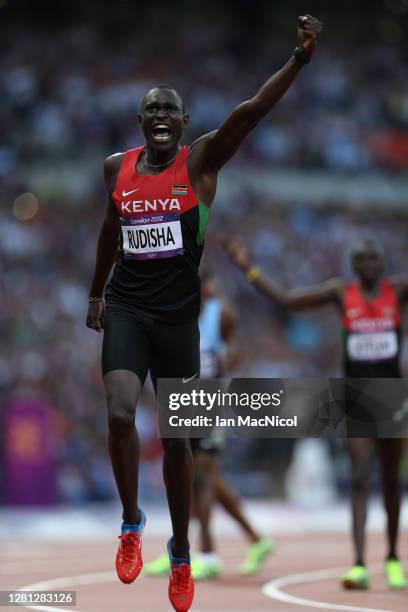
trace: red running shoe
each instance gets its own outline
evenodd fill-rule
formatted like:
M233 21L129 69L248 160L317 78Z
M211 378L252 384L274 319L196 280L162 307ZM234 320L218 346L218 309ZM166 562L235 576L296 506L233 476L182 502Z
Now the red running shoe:
M142 556L141 555L142 535L146 520L143 512L140 527L140 531L136 532L132 531L119 536L120 543L116 558L116 569L118 577L123 583L128 584L132 583L138 576L143 566Z
M171 565L171 572L168 591L169 599L176 612L187 612L190 608L192 604L194 596L194 581L191 574L191 565L187 564L182 564L178 565Z

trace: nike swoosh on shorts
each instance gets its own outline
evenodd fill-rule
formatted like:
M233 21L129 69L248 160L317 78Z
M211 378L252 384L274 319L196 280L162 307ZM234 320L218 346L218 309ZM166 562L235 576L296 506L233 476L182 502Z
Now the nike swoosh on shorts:
M198 373L195 373L192 377L185 379L183 376L183 380L182 378L183 383L187 383L194 379L196 376L197 378Z

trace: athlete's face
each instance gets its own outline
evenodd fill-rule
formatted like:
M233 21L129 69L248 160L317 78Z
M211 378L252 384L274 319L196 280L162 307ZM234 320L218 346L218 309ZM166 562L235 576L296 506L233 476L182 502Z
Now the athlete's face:
M180 141L183 129L187 124L189 120L189 116L184 113L182 100L174 90L163 88L155 88L148 92L144 99L143 105L141 111L138 115L139 123L143 131L146 141L152 148L163 151L170 150Z
M383 271L383 258L381 252L373 246L362 245L355 250L352 257L353 268L355 273L362 282L373 283L379 279Z

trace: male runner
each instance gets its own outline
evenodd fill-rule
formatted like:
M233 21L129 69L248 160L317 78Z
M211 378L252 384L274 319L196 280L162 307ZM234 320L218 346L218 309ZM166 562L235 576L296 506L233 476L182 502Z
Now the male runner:
M145 140L145 145L107 158L104 165L104 176L108 197L107 210L98 241L95 271L90 289L87 326L99 332L103 329L102 368L108 411L110 456L123 510L122 532L116 562L117 575L125 583L133 582L142 568L141 539L146 517L137 504L138 457L139 445L135 422L135 410L143 383L149 370L155 387L159 377L190 378L199 375L199 341L198 320L200 296L198 271L210 206L215 196L218 172L235 153L244 139L285 93L305 62L311 58L323 25L312 16L302 16L297 23L298 46L287 63L264 83L254 97L238 106L218 129L200 138L190 147L180 145L182 133L189 120L180 94L169 86L156 86L143 97L138 118ZM169 598L174 608L180 612L190 609L194 592L194 583L191 574L188 533L194 465L188 439L163 439L164 456L163 468L173 532L167 546L171 565ZM105 291L105 284L116 259L113 275Z
M240 574L247 575L256 572L262 562L272 550L272 543L270 539L261 537L253 528L241 511L239 502L223 478L218 462L218 453L222 449L224 441L221 437L211 436L207 438L192 438L191 442L195 471L193 493L193 513L199 522L200 530L200 554L192 558L192 575L195 580L203 580L218 576L221 570L220 560L215 551L210 526L211 511L214 501L218 501L226 511L240 526L251 543L247 553L245 562L240 569ZM218 296L211 273L205 272L201 274L201 307L199 320L200 338L201 378L218 378L228 373L235 365L238 355L236 343L236 318L229 304ZM163 555L144 566L145 573L154 576L167 575L170 569L168 555Z
M246 247L237 238L226 242L226 247L233 261L244 273L248 281L270 300L285 309L303 309L329 304L335 305L341 314L344 339L344 376L352 378L400 378L401 374L399 361L401 344L401 312L408 300L408 278L383 278L383 255L378 245L373 240L366 240L357 245L352 254L352 266L358 281L347 283L340 279L332 279L317 286L291 291L284 291L263 278L259 269L249 263ZM369 485L373 451L377 447L380 459L384 503L388 519L388 553L384 567L389 588L405 588L407 584L403 568L398 559L396 550L401 496L399 470L404 448L404 439L347 438L346 443L351 463L351 490L353 518L353 537L356 557L354 566L343 576L342 583L345 588L358 589L368 589L370 581L364 558L365 530Z

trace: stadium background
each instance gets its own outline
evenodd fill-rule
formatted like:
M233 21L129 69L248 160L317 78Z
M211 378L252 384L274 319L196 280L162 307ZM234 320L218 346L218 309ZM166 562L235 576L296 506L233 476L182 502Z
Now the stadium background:
M142 141L135 117L142 94L154 83L168 81L181 91L192 119L183 142L214 129L237 103L253 94L262 81L285 62L295 45L296 16L306 10L324 20L325 28L320 48L286 96L254 132L222 174L212 213L203 263L213 270L224 295L232 301L238 315L241 358L236 374L244 376L323 377L341 375L338 316L330 309L298 315L286 314L270 306L250 289L231 265L217 240L218 232L244 235L256 260L270 277L284 287L306 286L340 274L350 278L349 248L363 236L379 239L386 253L388 272L408 272L407 254L408 70L406 41L408 2L401 0L333 5L326 2L186 1L139 3L128 1L59 3L0 0L0 283L1 498L2 505L62 504L69 507L117 500L106 449L106 416L99 362L101 337L85 327L87 297L105 200L100 171L105 156L134 146ZM230 442L223 469L234 486L246 496L280 499L290 493L286 477L293 444L286 439ZM160 446L156 439L153 401L148 390L137 415L143 444L141 475L142 499L163 504ZM343 499L347 481L347 462L338 443L318 451L332 454L337 497ZM402 359L407 372L408 347ZM312 490L304 474L305 492ZM35 475L43 473L43 488Z

